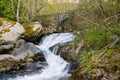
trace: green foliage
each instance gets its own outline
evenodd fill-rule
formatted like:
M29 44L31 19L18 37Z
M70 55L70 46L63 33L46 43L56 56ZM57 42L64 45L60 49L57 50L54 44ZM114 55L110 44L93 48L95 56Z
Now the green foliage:
M24 37L32 36L34 34L33 27L34 26L29 25L31 26L27 25L25 26L24 27L25 31L24 35L26 36Z
M92 55L92 53L90 52L86 53L88 52L83 52L83 54L82 52L80 56L79 54L79 57L80 65L84 65L86 63L91 59Z
M109 28L109 31L114 34L118 36L119 38L120 36L120 27L112 26L113 27Z
M88 62L92 57L94 55L101 52L98 51L100 50L106 46L107 45L114 41L119 35L118 36L120 28L116 27L110 27L105 29L103 27L103 29L87 31L84 35L85 38L84 38L86 41L86 45L85 43L84 49L81 53L80 51L79 60L81 64L82 65ZM120 48L119 43L118 41L118 44L115 45L114 48ZM109 50L108 53L108 55L112 55L110 54L113 53L113 50ZM92 48L93 52L91 50ZM90 46L87 46L88 45Z
M120 33L120 17L118 15L120 12L120 6L118 2L116 1L118 0L113 0L106 2L105 2L102 0L101 1L100 3L98 0L87 0L85 1L81 1L80 5L79 3L79 8L71 14L71 15L68 20L68 21L65 22L64 26L68 26L68 28L70 24L72 26L72 30L77 33L78 32L80 32L80 35L79 35L87 44L88 45L94 50L97 50L102 48L108 44L113 41L118 37L119 37Z
M34 31L33 28L35 27L31 24L29 23L25 23L23 24L24 26L25 31L24 35L25 37L23 38L28 39L35 36L37 34L38 34L37 30Z
M85 36L88 43L90 45L90 47L95 50L97 50L102 48L114 40L115 40L116 37L118 37L116 35L119 30L115 27L110 28L111 30L109 30L109 28L97 29L96 30L92 30L87 32L87 33L85 33ZM118 30L118 31L117 31ZM117 32L116 31L117 31ZM116 34L115 33L116 33Z
M109 49L107 52L107 55L110 56L111 56L114 51L113 49Z
M120 2L117 1L119 0L111 0L107 2L105 2L102 0L84 0L86 1L81 1L79 5L79 8L72 12L70 15L69 19L64 23L64 27L66 27L66 26L71 29L72 29L77 35L79 31L79 35L78 35L85 44L81 52L78 53L80 53L79 58L79 60L81 64L82 65L90 61L91 57L96 54L100 52L99 51L109 44L114 41L119 37L120 37L120 6ZM120 40L113 48L120 48L119 43L120 45ZM108 55L111 55L112 52L108 52ZM99 2L100 1L102 2Z
M91 67L87 67L86 69L85 67L85 72L88 73L91 71Z
M15 20L15 16L13 12L12 5L10 0L0 0L0 17L3 17L11 20ZM16 0L14 0L14 1L15 1Z

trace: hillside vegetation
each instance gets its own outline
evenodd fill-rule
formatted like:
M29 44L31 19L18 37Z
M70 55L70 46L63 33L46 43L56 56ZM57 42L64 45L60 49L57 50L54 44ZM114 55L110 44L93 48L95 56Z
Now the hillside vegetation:
M70 78L70 80L119 80L120 78L120 66L119 68L120 61L119 63L120 57L120 27L120 0L80 0L80 4L66 3L59 3L61 4L55 3L49 3L45 2L42 0L9 0L11 1L5 0L1 0L0 3L0 17L7 19L7 20L16 21L22 24L24 24L23 25L27 32L25 36L30 36L26 39L31 39L31 34L34 35L33 30L32 31L33 26L29 26L29 23L37 21L40 22L42 29L40 29L44 34L41 35L41 36L57 32L71 32L75 33L76 37L75 41L66 49L67 51L65 55L63 55L64 59L69 59L74 62L75 61L79 62L79 67L73 74ZM66 18L62 20L58 25L57 21L53 18L55 17L59 18L62 14L66 14L67 16ZM1 19L0 24L2 24L2 20ZM37 36L36 34L35 37ZM40 41L40 36L39 38ZM68 57L71 56L70 58Z
M79 3L79 8L73 12L72 12L70 17L69 18L64 24L64 28L67 29L68 29L68 27L80 37L76 39L78 41L71 45L75 50L79 49L79 52L77 53L80 64L80 67L78 68L70 79L71 80L104 80L102 79L111 80L119 80L119 76L117 75L120 75L118 66L119 62L119 58L116 58L116 55L119 56L120 46L120 1L118 0L110 0L106 2L102 0L89 0ZM85 44L81 47L80 46L81 42ZM116 69L114 68L116 65ZM102 76L105 75L107 76ZM110 66L111 64L111 68ZM115 66L112 66L113 65ZM108 78L105 78L106 77Z

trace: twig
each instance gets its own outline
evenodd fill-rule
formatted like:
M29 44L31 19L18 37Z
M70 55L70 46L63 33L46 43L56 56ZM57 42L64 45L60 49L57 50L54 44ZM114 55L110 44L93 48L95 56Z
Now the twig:
M111 16L105 19L104 22L108 22L107 21L118 16L120 16L120 14L116 14L116 15Z
M113 47L120 39L120 37L118 38L113 42L109 44L106 46L105 46L104 50L101 54L95 61L96 61L102 57L108 50L108 49Z
M75 52L77 56L78 54L84 45L84 42L83 41L79 43L78 46L78 47Z
M83 20L87 21L87 22L97 26L100 26L100 24L90 21L84 17L80 16Z
M102 1L100 0L98 0L98 5L100 9L100 10L105 18L107 18L106 14L105 13L104 9L102 5Z

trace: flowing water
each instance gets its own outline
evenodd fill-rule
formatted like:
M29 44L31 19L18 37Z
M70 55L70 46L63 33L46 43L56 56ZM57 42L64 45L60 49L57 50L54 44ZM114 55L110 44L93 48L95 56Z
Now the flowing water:
M75 37L74 36L72 33L54 33L56 34L52 34L43 38L39 45L36 45L37 48L44 54L46 61L48 65L43 67L45 68L40 71L36 72L37 73L27 75L27 74L23 76L19 76L19 75L13 78L6 79L9 80L67 80L67 78L71 75L69 74L68 73L70 64L63 59L60 55L56 55L57 49L56 47L60 45L64 45L73 41ZM49 49L52 48L54 49Z

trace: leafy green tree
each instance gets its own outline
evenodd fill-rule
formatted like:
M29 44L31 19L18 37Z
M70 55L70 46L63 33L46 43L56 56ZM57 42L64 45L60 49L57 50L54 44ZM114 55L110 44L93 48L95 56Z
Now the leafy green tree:
M34 18L38 15L40 11L43 7L45 4L44 5L44 0L0 0L0 17L3 17L11 20L15 20L19 22L25 20L29 21L34 20Z

